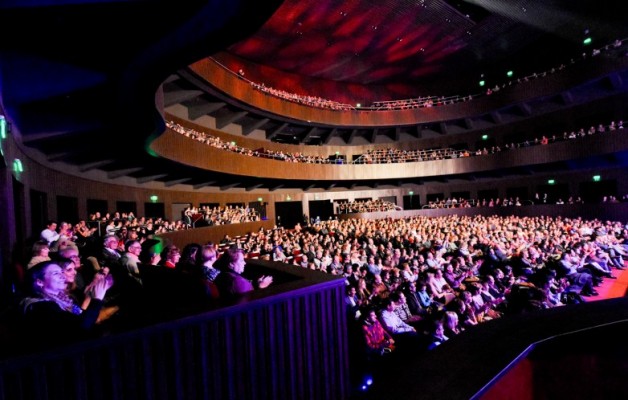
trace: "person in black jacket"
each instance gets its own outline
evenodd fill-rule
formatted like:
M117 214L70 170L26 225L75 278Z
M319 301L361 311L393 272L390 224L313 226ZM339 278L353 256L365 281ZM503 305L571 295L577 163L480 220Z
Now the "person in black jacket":
M33 266L29 271L29 278L31 285L31 295L23 299L20 304L23 317L24 338L31 343L33 350L65 344L90 337L94 330L103 303L102 301L107 291L112 286L112 280L105 276L95 278L88 290L92 299L85 310L75 303L68 294L66 277L60 265L54 261L48 261Z

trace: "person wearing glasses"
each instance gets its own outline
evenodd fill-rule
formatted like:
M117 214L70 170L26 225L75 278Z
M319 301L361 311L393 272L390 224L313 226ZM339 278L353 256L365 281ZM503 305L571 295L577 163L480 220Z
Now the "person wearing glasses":
M129 276L141 284L140 272L138 266L141 262L139 258L142 251L142 246L138 240L128 240L125 245L126 252L122 256L120 259L120 263L128 272Z

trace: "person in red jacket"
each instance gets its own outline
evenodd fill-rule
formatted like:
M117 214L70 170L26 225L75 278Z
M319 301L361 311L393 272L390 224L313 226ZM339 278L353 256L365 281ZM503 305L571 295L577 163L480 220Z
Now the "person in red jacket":
M382 355L391 352L394 348L394 341L392 337L383 327L379 321L374 310L370 310L366 317L362 328L368 353L374 355Z

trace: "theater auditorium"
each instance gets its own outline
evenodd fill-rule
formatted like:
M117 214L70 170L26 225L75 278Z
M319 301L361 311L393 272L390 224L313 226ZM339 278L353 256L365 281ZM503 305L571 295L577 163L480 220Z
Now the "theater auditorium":
M320 0L216 1L9 0L0 2L0 222L0 399L482 399L625 398L628 314L628 126L628 25L619 2L548 0Z

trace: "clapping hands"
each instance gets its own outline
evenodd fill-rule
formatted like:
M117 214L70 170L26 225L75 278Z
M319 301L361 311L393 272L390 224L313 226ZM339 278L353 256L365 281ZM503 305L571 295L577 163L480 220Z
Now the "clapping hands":
M113 285L113 277L108 274L97 273L94 277L93 281L86 287L86 293L89 293L90 297L101 300L103 299L106 293Z
M271 276L261 276L258 280L258 287L261 288L265 288L269 286L273 281L273 277Z

